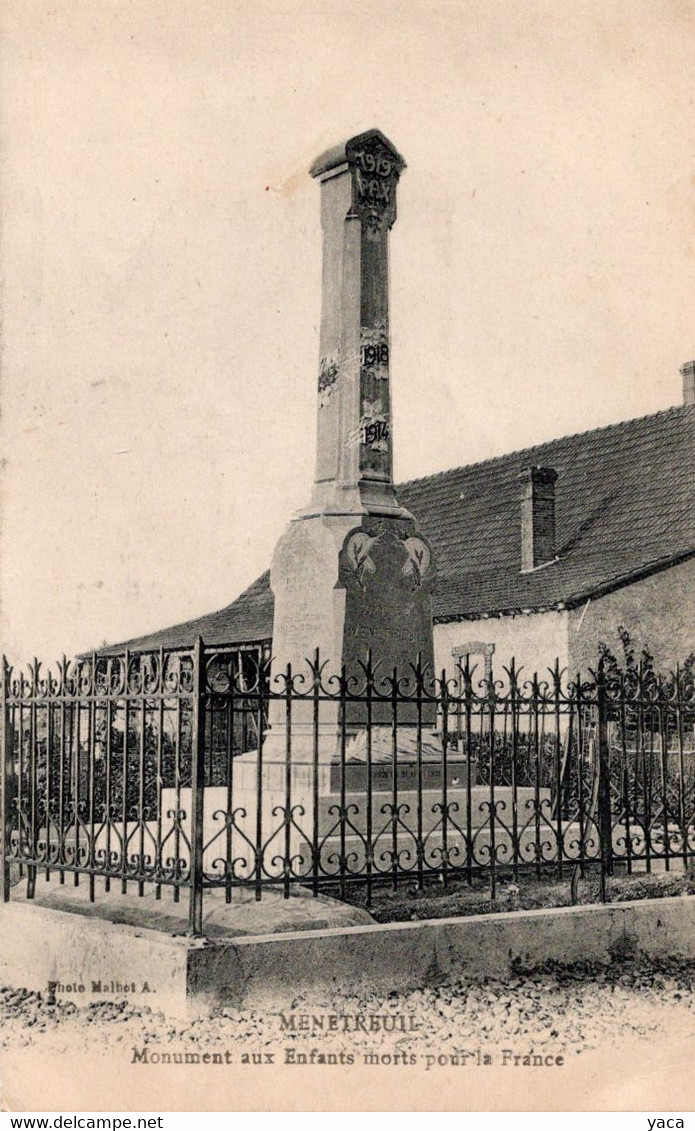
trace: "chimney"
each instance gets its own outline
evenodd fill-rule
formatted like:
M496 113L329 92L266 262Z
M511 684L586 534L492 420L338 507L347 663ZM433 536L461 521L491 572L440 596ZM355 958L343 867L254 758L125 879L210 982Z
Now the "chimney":
M683 404L688 405L695 404L695 360L685 363L679 369L683 379Z
M521 507L521 572L529 572L555 559L555 484L558 474L553 468L534 466L523 470L518 477L522 484Z

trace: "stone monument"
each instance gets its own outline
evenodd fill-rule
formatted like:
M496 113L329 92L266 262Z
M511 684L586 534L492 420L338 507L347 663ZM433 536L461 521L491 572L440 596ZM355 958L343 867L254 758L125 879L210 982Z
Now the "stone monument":
M317 449L315 481L309 505L294 517L278 543L272 560L270 584L274 595L273 674L305 672L317 649L327 673L359 676L369 653L380 665L379 674L408 676L418 659L433 672L433 640L430 590L434 576L433 552L410 513L398 503L393 481L389 314L389 234L396 218L396 191L406 163L388 139L372 129L326 152L312 165L311 174L320 184L323 239L323 274L317 409ZM292 760L312 757L313 734L310 718L301 719L301 704L296 704L292 733ZM271 757L286 749L286 723L283 702L272 706L265 751ZM335 756L337 707L331 718L329 704L322 705L320 735L322 758ZM358 734L362 720L359 705L353 704L347 718L352 738ZM385 725L390 718L390 709L377 710L373 723ZM432 729L435 712L428 707L423 721ZM399 710L399 725L416 721Z
M465 861L464 827L474 828L478 853L489 840L490 788L474 786L465 758L451 750L446 760L436 730L436 701L398 702L396 728L390 699L372 700L368 740L365 703L348 700L341 715L340 697L312 696L312 664L318 650L324 688L341 672L363 686L368 654L378 667L374 684L396 672L415 692L414 664L434 674L431 589L434 578L433 552L410 513L399 505L392 479L388 236L396 218L396 189L406 163L393 146L378 130L370 130L323 154L310 170L320 186L323 239L323 279L317 407L317 451L315 480L309 504L292 519L274 551L270 581L275 601L271 687L282 694L271 700L261 748L234 758L232 812L225 786L206 789L204 812L207 869L220 864L220 837L235 837L231 859L235 873L278 879L284 875L337 874L339 860L356 876L370 865L383 873L401 856L439 866L446 837L452 860ZM296 690L308 698L283 695L289 669ZM518 803L528 805L534 789L519 788ZM442 831L445 796L451 802L448 828Z
M274 598L271 689L282 694L271 700L261 749L234 758L234 823L246 847L262 841L265 873L281 868L280 840L298 875L310 870L317 837L322 868L333 873L341 853L355 872L367 865L365 834L374 820L370 850L384 858L405 842L413 853L418 811L430 855L440 851L442 791L459 800L455 811L463 813L465 764L460 757L443 758L434 699L397 703L397 727L386 683L383 700L371 699L369 721L365 702L320 694L318 704L312 694L312 665L318 652L322 673L321 689L331 688L330 677L344 673L353 688L365 685L365 666L369 655L375 668L374 687L398 672L399 692L415 695L417 665L434 680L431 590L434 579L433 553L412 515L399 504L393 482L389 314L389 234L396 218L396 189L406 163L394 147L378 130L370 130L323 154L310 170L320 186L323 239L323 279L317 407L317 450L315 479L309 504L293 518L276 546L269 576ZM225 814L221 789L206 799L206 827ZM309 692L306 698L283 695L290 670L295 690ZM410 832L405 825L407 813L414 824Z

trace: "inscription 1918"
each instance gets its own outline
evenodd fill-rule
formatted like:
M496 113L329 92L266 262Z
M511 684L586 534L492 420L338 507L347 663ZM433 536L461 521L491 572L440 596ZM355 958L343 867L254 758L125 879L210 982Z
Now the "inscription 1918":
M384 343L379 344L367 343L362 345L361 354L361 364L363 368L372 368L382 365L387 365L389 361L389 349L388 344Z
M360 363L362 369L368 371L369 375L381 379L386 379L388 375L389 353L388 324L385 318L377 320L373 325L363 325L360 329Z

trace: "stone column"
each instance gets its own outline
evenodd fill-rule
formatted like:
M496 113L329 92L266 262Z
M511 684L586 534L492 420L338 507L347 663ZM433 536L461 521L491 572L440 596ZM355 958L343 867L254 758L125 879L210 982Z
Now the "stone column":
M274 552L270 582L274 594L273 673L280 676L291 665L293 673L304 673L317 648L327 673L358 675L369 651L385 676L396 668L405 677L419 654L423 664L434 664L430 592L434 570L431 548L420 533L411 514L398 504L393 482L390 371L388 242L396 216L396 189L406 162L378 130L370 130L327 152L312 167L311 174L320 184L323 239L323 283L318 386L316 476L310 503L290 523ZM311 705L293 705L292 760L311 758L312 739ZM267 751L284 755L286 736L284 703L272 705ZM321 756L335 757L337 712L321 705ZM356 706L348 720L353 733L358 730L364 716ZM385 709L374 721L388 722ZM403 710L400 722L412 721Z
M328 513L405 515L396 502L392 476L392 432L390 386L389 297L388 245L390 229L396 219L396 188L405 162L379 131L371 131L323 155L310 170L321 186L321 214L323 234L323 294L319 365L316 475L311 508Z

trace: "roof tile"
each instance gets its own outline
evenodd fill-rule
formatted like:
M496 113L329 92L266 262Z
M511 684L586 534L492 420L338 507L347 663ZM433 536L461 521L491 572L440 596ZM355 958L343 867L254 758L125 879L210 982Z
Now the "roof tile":
M412 511L435 550L438 574L433 600L434 618L441 621L574 604L695 553L695 508L693 504L693 458L695 454L695 406L684 405L638 419L559 439L479 463L463 466L399 485L398 500ZM272 637L273 602L267 571L225 609L127 642L130 647L188 647L199 633L208 643L248 643ZM558 560L531 573L521 574L520 505L519 472L535 464L556 469L556 541Z

